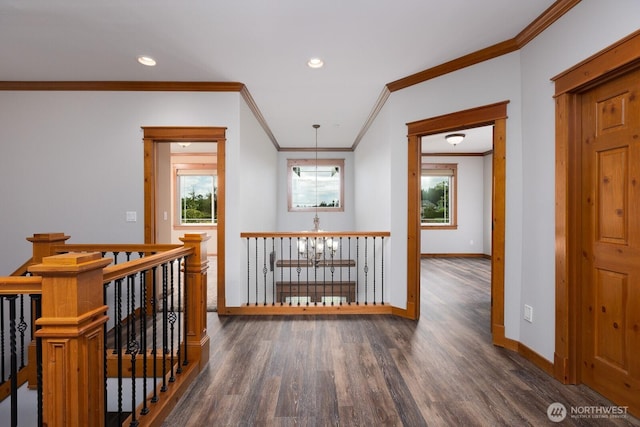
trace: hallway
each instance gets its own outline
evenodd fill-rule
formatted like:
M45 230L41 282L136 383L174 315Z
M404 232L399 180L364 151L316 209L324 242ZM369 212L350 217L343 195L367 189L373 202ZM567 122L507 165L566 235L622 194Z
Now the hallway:
M165 426L320 425L467 426L553 425L546 414L550 403L561 402L566 408L591 406L610 407L611 403L586 387L562 385L516 353L491 345L490 328L489 260L474 258L422 259L421 267L422 285L420 322L388 316L218 317L217 313L208 313L208 332L211 339L211 355L209 365L165 422ZM573 418L568 416L562 425L602 425L603 419ZM608 419L608 425L640 425L638 420L628 415L626 419Z

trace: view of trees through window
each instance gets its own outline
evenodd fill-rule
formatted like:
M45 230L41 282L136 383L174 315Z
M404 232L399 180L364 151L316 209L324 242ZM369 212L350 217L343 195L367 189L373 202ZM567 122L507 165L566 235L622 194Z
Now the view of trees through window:
M450 195L451 183L451 176L421 176L421 219L422 223L431 224L451 224L451 199Z
M189 224L213 224L217 222L217 194L216 177L213 175L179 175L178 180L180 207L180 222L182 225Z

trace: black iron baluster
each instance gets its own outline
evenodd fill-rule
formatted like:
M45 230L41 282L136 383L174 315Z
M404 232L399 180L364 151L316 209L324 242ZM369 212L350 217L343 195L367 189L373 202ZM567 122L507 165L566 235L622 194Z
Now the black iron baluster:
M16 427L18 424L18 405L17 392L18 386L17 349L16 328L17 330L16 319L16 303L17 295L11 295L6 297L9 302L9 329L10 351L10 384L11 406L11 423L12 427Z
M20 311L20 320L17 325L17 328L20 333L20 364L19 368L21 369L25 367L25 331L27 330L28 326L24 319L24 294L20 294L19 298L20 308L19 313Z
M375 307L376 303L376 252L376 238L377 237L373 236L373 304Z
M131 335L131 326L128 320L131 315L131 308L132 304L130 304L131 300L130 291L131 285L129 278L127 282L126 293L126 299L127 303L126 305L127 311L126 333L127 341ZM130 262L131 252L128 251L124 253L126 258L125 262Z
M184 266L185 266L184 283L184 294L183 313L184 323L183 327L184 345L184 356L182 364L186 366L189 362L188 361L188 346L187 340L188 334L189 300L189 287L190 283L188 280L188 270L187 272L188 257L185 257Z
M249 298L250 292L250 238L247 238L247 301L246 305L249 306L250 304L250 296Z
M129 297L129 301L130 307L128 311L129 315L127 324L128 334L129 332L128 338L127 351L130 355L131 359L131 383L132 391L131 396L132 420L130 425L136 427L138 423L136 416L136 369L137 355L140 350L140 345L136 339L135 291L135 274L127 276L127 286ZM127 263L130 257L130 252L127 252Z
M177 317L177 328L178 334L177 341L178 345L177 352L177 366L176 373L179 374L182 372L181 357L181 323L181 317L179 314ZM182 260L178 259L178 292L177 304L178 310L184 310L181 304L181 287L183 270L182 269Z
M276 298L276 283L275 262L276 258L275 245L275 237L272 237L272 250L273 258L270 258L270 265L272 272L272 283L273 281L272 290L272 294L273 292L272 299L272 305L275 306ZM282 238L279 239L282 240Z
M267 294L266 286L267 280L267 274L268 272L266 264L267 255L266 252L266 238L262 237L263 245L263 267L262 271L263 275L263 294L264 292L263 306L267 306L267 300L266 302ZM256 303L257 301L257 296L256 298Z
M368 236L365 236L364 239L365 243L364 256L364 279L365 283L364 298L365 298L364 305L367 305L368 301L368 269L369 271L368 264Z
M174 369L174 329L177 316L175 311L174 302L174 297L175 287L174 276L175 274L174 267L176 263L176 259L170 262L170 278L171 282L170 289L170 310L169 314L170 332L170 375L169 382L175 382ZM179 270L178 273L179 276Z
M355 299L356 305L359 305L359 279L360 275L356 267L356 290ZM359 265L359 255L360 237L356 237L356 265Z
M339 261L340 267L339 271L340 289L340 294L339 305L343 305L343 294L344 296L343 289L344 282L343 279L343 268L344 264L343 255L343 238L344 237L340 236L339 241Z
M152 268L152 294L150 299L152 311L152 350L151 348L153 371L153 394L151 402L155 404L159 400L157 392L157 317L157 265Z
M382 236L381 239L381 305L384 305L384 251L384 236Z
M314 292L314 305L317 305L317 299L315 293L316 295L317 289L317 267L316 252L316 248L314 244L313 253L313 259L314 277L315 285L314 287L316 292ZM307 270L307 306L310 304L309 281L308 267ZM309 244L309 239L307 236L307 250L309 249L308 242ZM314 243L317 244L317 239L314 238Z
M43 391L42 380L43 376L42 371L42 339L36 336L36 374L37 396L37 426L41 427L43 423ZM42 317L42 313L41 294L32 294L31 297L34 303L35 312L34 321ZM38 330L42 327L36 324L34 330Z
M349 236L348 239L348 259L351 260L351 236ZM347 273L349 285L350 287L351 279L351 267L349 267L348 270L348 275ZM351 296L350 290L349 292L348 305L351 305L351 299L350 294ZM357 265L357 257L356 259L356 267ZM357 287L356 289L356 296L357 294ZM357 272L357 266L356 268L356 274Z
M147 404L147 368L148 364L147 341L147 287L146 278L149 273L147 269L146 271L140 271L140 293L141 305L140 328L141 344L140 348L142 355L142 366L143 374L142 372L143 381L142 385L143 389L143 407L141 410L141 415L145 415L149 413L150 410ZM139 252L139 256L142 257L142 256Z
M129 342L127 350L131 357L131 385L132 389L131 398L131 407L132 409L130 426L135 427L139 425L139 421L137 420L136 407L136 358L138 353L140 349L139 343L134 340ZM132 329L134 328L132 325Z
M258 239L257 237L253 240L255 240L255 252L254 265L256 266L255 283L255 301L254 305L258 307L258 274L257 269L258 271Z
M168 300L167 292L168 283L167 278L168 272L166 262L162 266L162 381L161 392L167 392L166 375L165 376L168 350L168 315L167 298Z
M117 413L118 417L118 423L122 425L123 419L123 405L122 401L123 395L122 362L123 364L122 355L122 303L121 299L122 291L122 279L117 279L115 285L117 292L118 298L116 301L116 314L114 330L115 328L115 350L117 353L117 376L118 388L117 392L118 400L118 409Z

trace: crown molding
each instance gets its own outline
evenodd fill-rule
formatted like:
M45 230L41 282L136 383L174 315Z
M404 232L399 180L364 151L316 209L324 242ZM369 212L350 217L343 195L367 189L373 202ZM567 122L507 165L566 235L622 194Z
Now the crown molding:
M163 81L0 81L0 90L7 91L11 90L30 91L177 91L200 92L240 92L246 86L242 83L236 82L185 82Z
M276 149L280 152L281 148L276 139L274 135L257 105L257 104L244 84L242 90L240 91L241 95L245 101L259 123Z
M580 2L580 0L558 0L546 10L517 35L513 38L466 55L436 66L386 84L386 89L391 93L470 66L519 50ZM361 130L352 146L354 150L366 133L368 129L388 98L388 96L379 98L365 124Z
M581 1L579 0L558 0L546 10L535 20L530 24L514 38L519 49L523 47L575 6Z

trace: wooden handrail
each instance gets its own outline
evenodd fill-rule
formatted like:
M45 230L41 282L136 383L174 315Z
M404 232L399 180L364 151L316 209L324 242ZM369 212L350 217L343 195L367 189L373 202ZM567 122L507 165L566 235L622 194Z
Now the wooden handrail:
M0 277L0 295L32 294L42 294L42 278L38 276L11 276L9 277Z
M162 265L162 264L180 257L194 254L194 249L182 246L178 246L174 249L169 250L157 254L115 265L108 266L103 269L103 281L106 283L129 276L129 275L148 270L152 267ZM158 246L156 245L148 245L151 246Z
M275 237L279 238L294 237L335 237L389 237L391 232L381 231L351 231L347 232L315 231L301 231L299 232L242 232L240 235L241 238L268 238Z
M28 267L34 263L33 258L29 258L29 259L14 271L11 275L12 276L24 276L27 272Z
M54 253L81 252L119 252L124 253L129 252L134 253L139 252L146 253L161 252L183 247L182 245L176 244L65 244L63 245L57 245L53 247Z

